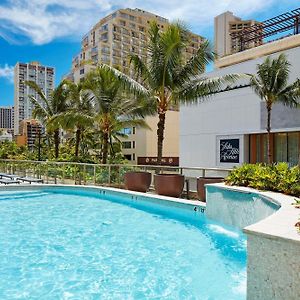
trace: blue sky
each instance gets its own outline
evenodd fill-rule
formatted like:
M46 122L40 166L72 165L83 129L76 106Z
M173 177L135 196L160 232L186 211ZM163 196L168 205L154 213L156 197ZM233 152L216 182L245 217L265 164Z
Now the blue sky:
M194 32L212 39L213 35L213 17L228 10L243 18L251 18L263 21L276 15L295 8L300 7L300 2L296 0L209 0L169 0L164 3L160 0L149 0L145 1L135 0L84 0L0 0L0 105L13 105L13 66L18 62L40 61L44 65L56 67L56 84L60 81L63 75L69 71L71 64L72 57L79 52L81 37L100 19L116 9L127 7L133 8L138 7L158 14L171 20L178 19L185 21Z

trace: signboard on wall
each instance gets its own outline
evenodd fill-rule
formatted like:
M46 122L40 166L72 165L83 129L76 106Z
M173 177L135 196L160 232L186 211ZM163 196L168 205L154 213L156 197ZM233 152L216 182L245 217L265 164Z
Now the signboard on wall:
M157 165L157 157L138 157L138 162L137 160L138 165ZM179 157L163 157L162 159L162 163L160 164L167 166L179 166Z
M240 161L240 139L238 138L223 138L219 140L219 162L222 163L239 163Z

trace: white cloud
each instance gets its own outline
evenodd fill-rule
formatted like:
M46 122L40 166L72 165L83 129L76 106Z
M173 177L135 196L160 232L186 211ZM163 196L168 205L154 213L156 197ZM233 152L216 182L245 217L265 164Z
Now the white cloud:
M275 0L238 0L240 1L232 0L169 0L165 1L157 0L128 0L124 6L124 0L47 0L8 0L6 4L0 4L0 36L12 43L17 43L19 34L28 38L35 44L43 44L51 41L56 38L67 37L79 38L90 29L90 27L106 14L110 13L113 10L123 7L137 7L153 12L170 19L180 19L185 21L190 24L193 28L202 26L204 28L213 24L213 19L216 15L228 10L232 10L236 15L246 16L269 7L277 1Z
M12 83L14 79L14 67L12 66L10 66L6 64L5 63L4 67L0 66L0 78L4 78L8 80L8 81Z

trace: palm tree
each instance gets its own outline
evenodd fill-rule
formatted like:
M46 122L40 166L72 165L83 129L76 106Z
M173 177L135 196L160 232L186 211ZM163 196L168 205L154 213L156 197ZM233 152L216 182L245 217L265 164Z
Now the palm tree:
M226 83L233 82L238 76L234 74L216 78L211 78L199 77L204 73L206 65L214 60L215 56L210 47L208 41L204 41L193 57L186 61L184 59L185 50L190 43L190 34L188 30L179 23L170 24L164 32L160 31L156 22L150 23L147 61L145 62L137 55L130 55L130 61L134 68L136 74L137 80L143 84L148 90L155 100L156 109L159 119L157 126L157 163L161 164L163 149L163 145L166 113L172 106L176 106L179 102L186 103L196 102L207 97L211 94L220 90Z
M92 97L90 93L85 89L84 82L76 83L71 82L67 82L68 94L67 110L57 115L53 120L57 121L62 125L64 129L71 130L75 129L75 157L78 158L79 153L80 145L83 135L83 131L89 128L93 125L93 108Z
M267 148L268 164L272 163L272 158L270 145L271 131L271 113L273 104L280 102L291 107L297 107L300 94L300 81L298 78L295 82L288 84L290 69L290 64L284 54L280 54L278 57L273 59L268 56L263 63L257 65L257 74L251 76L250 81L250 85L258 96L265 102L267 113L267 124L266 128L267 132Z
M144 115L151 113L151 106L143 96L149 96L146 89L140 84L124 74L113 68L106 65L100 65L93 71L88 74L86 80L86 85L92 95L95 106L96 113L95 118L96 125L101 132L102 146L102 163L107 163L109 147L114 139L118 141L119 131L126 126L146 127L147 126L143 119Z
M31 81L24 82L32 89L34 90L37 95L37 97L30 95L30 99L34 106L33 117L39 119L46 127L49 133L53 134L55 150L55 158L57 159L59 156L60 134L60 123L50 121L57 115L62 113L66 111L67 106L67 102L68 92L66 86L66 81L62 81L57 88L55 88L47 98L45 94L39 86L35 82Z

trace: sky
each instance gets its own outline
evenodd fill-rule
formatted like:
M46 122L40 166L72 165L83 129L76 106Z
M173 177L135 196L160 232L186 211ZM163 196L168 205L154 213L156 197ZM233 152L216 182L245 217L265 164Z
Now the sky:
M122 0L0 0L0 105L13 105L14 90L13 83L13 67L18 62L40 61L44 65L55 67L56 71L56 85L61 80L63 75L69 72L72 59L80 50L81 37L96 23L102 18L113 11L122 8L140 8L157 14L172 20L183 20L192 31L213 40L213 24L215 16L226 11L231 11L236 15L244 19L255 19L261 21L293 9L300 7L300 2L296 0L238 0L169 0L165 1L157 0L130 0L126 1Z

